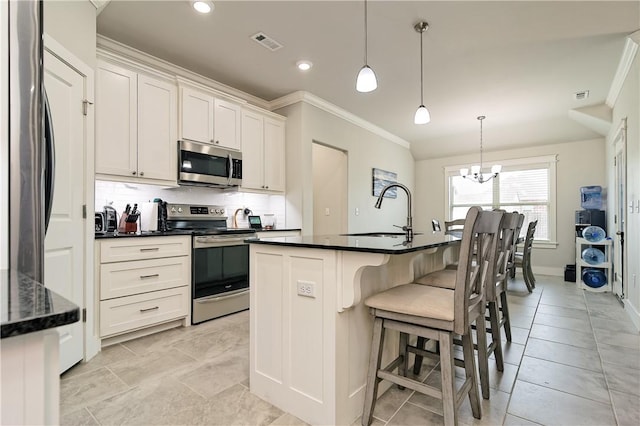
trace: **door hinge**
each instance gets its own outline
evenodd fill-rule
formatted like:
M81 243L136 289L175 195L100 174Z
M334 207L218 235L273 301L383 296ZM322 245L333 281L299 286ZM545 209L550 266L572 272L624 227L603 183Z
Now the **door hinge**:
M82 101L83 105L83 115L86 116L87 116L88 112L88 107L89 105L93 105L93 103L86 99L85 99Z
M87 313L86 308L83 308L82 311L82 322L85 323L86 323L87 319Z
M82 207L82 215L83 219L86 219L87 217L87 207L85 203Z
M617 157L614 157L614 166L618 165L617 164Z

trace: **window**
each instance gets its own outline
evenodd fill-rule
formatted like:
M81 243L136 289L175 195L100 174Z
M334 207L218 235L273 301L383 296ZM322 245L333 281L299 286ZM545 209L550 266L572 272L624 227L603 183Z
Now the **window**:
M537 247L549 244L555 247L555 196L556 160L555 156L522 159L501 162L503 166L502 171L497 177L490 181L482 184L463 178L459 174L459 167L446 167L448 190L448 215L450 219L457 219L465 217L469 207L476 205L488 210L495 209L503 209L507 211L517 211L525 215L525 221L521 230L521 236L525 235L529 221L538 220L535 237Z

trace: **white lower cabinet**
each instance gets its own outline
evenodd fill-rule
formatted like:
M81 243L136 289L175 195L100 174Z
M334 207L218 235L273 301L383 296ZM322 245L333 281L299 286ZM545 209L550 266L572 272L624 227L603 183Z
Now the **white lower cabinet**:
M99 241L96 255L99 260L97 275L99 284L100 304L100 338L109 338L160 324L182 319L185 325L189 323L188 319L190 312L191 253L190 236L123 238L106 239Z

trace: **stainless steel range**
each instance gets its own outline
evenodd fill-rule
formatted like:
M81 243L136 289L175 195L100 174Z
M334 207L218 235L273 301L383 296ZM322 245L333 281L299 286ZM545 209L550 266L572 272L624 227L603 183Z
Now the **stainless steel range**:
M230 229L226 227L227 218L224 206L204 205L167 204L167 224L171 230L191 230L193 234L192 241L192 325L249 308L249 246L243 241L256 236L255 231L248 229Z

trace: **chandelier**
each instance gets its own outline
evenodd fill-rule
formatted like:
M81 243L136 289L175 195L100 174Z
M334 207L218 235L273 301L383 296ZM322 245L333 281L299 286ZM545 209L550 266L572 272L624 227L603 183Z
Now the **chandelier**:
M463 178L471 180L480 183L488 182L490 180L498 176L501 170L502 166L497 164L491 167L491 173L487 177L482 173L483 163L483 128L482 121L487 117L483 116L478 116L477 118L480 122L480 165L475 165L471 167L471 174L468 168L460 168L460 174Z

